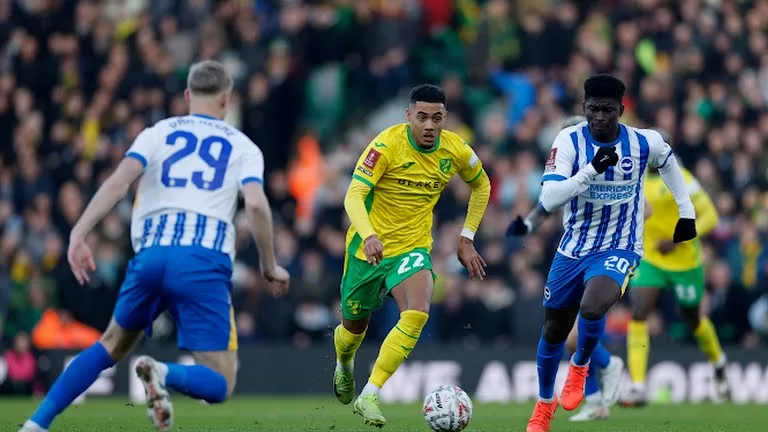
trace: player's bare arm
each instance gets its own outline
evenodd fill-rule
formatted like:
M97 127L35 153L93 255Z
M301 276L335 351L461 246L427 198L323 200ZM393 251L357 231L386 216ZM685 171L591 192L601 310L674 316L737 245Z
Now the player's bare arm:
M86 238L95 225L99 223L126 194L131 185L143 174L144 167L141 162L133 158L129 157L122 160L115 171L109 176L98 190L71 231L67 257L74 275L81 285L89 282L89 272L95 271L95 264L92 253L86 242Z
M277 264L274 249L273 226L270 206L261 184L257 182L253 182L243 185L242 192L244 197L246 214L255 240L257 244L261 261L261 267L263 275L270 283L270 288L273 295L283 295L288 288L289 276L288 272Z

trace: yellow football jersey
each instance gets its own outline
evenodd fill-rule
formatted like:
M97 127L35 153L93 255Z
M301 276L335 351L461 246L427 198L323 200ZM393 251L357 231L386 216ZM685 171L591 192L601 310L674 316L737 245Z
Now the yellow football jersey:
M653 215L645 221L644 242L645 251L644 260L655 266L668 271L686 271L702 265L701 244L699 238L679 244L669 253L665 255L658 250L658 244L663 241L672 239L678 216L678 208L673 196L664 183L660 175L649 173L646 178L644 188L645 197L651 205ZM687 188L696 209L697 229L699 236L706 234L712 230L717 224L717 212L709 197L692 174L684 168L681 167Z
M405 123L393 126L383 131L369 144L360 157L353 173L353 182L361 182L371 187L365 202L371 224L384 245L384 258L398 255L416 248L431 249L432 241L433 210L449 180L457 173L469 184L481 177L484 171L481 162L470 146L455 133L444 129L431 150L423 150L418 146L410 132L409 124ZM349 252L364 261L363 240L353 224L348 231L346 239Z

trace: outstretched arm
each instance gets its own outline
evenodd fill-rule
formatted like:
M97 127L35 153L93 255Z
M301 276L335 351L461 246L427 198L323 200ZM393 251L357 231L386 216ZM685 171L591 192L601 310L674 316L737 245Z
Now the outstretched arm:
M103 183L89 203L70 233L70 238L84 239L93 228L97 224L108 214L121 198L125 196L133 182L139 178L143 172L144 166L142 162L136 158L129 155L121 161L116 170Z

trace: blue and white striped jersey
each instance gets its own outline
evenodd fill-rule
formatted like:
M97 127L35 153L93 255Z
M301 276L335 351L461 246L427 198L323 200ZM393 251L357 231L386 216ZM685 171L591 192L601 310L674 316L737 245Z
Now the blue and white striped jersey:
M598 146L616 146L619 157L619 163L593 179L586 190L572 199L564 206L563 219L564 232L557 251L568 257L579 258L591 253L616 249L632 251L643 256L644 201L643 196L643 180L648 166L662 168L673 154L671 149L658 132L648 129L637 129L620 123L620 135L615 142L606 144L595 141L591 136L586 121L563 129L556 138L546 163L542 182L565 180L578 172L581 168L590 163Z
M133 210L131 228L132 243L135 251L152 246L184 246L197 245L227 254L234 258L234 229L233 220L240 188L248 182L263 182L264 165L262 152L247 136L223 121L208 116L195 114L163 120L141 132L125 155L135 158L146 167L139 184Z

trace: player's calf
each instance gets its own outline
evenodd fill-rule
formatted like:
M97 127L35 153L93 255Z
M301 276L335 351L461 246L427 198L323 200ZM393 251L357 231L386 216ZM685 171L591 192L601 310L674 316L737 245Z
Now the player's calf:
M165 386L195 399L203 400L212 404L221 403L227 400L233 392L235 386L236 352L225 351L203 352L192 352L197 364L191 365L186 365L171 363L156 363L159 370L165 374Z
M722 348L714 326L708 317L699 315L699 307L681 307L682 315L692 331L695 339L700 349L705 355L714 368L714 376L718 402L730 400L730 389L725 372L725 368L727 363L727 358Z

